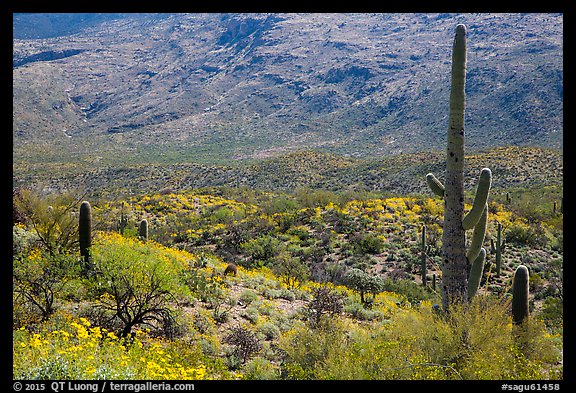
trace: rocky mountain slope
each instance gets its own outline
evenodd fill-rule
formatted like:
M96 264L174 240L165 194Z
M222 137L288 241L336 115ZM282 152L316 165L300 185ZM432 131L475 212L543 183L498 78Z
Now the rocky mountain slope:
M313 149L355 157L370 157L444 149L449 85L450 55L454 25L464 23L468 26L467 147L471 150L506 145L562 148L563 122L563 14L394 14L108 14L14 14L13 52L13 134L15 162L67 162L81 160L115 165L124 162L211 162L276 156L300 149Z

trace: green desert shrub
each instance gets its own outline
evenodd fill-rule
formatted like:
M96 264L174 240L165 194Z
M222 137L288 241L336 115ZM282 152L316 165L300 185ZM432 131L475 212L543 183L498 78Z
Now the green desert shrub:
M361 302L359 302L352 298L348 298L343 308L343 311L353 316L355 319L360 320L369 321L374 320L382 316L382 312L365 307Z
M310 271L307 265L298 257L294 257L286 251L280 253L275 259L272 270L275 274L279 276L281 281L290 289L298 288L301 284L303 282L308 279L310 275Z
M265 340L274 340L278 338L280 334L280 330L279 328L274 322L270 321L266 321L257 325L256 330L259 333L263 336Z
M377 236L372 234L359 234L355 239L355 247L358 253L363 254L379 254L384 250L385 242L381 236Z
M76 214L83 197L79 192L72 191L63 193L44 194L26 189L22 189L19 193L15 194L13 201L14 206L24 215L22 220L31 231L37 235L38 242L52 255L62 253L66 253L77 250L78 244L78 218Z
M383 279L383 290L400 294L405 296L411 304L417 304L425 300L434 300L437 296L430 292L420 285L412 280L404 279L394 280L389 278Z
M361 302L365 305L372 302L375 295L383 291L384 289L384 280L379 276L373 275L357 268L350 268L344 277L345 284L359 294ZM365 296L368 294L372 294L371 298Z
M64 290L68 282L72 279L78 277L79 271L79 266L75 256L67 254L51 254L44 249L37 248L25 255L17 255L13 260L12 276L13 278L13 290L18 303L22 302L27 304L41 314L41 320L47 320L55 310L58 298Z
M277 254L281 244L280 240L269 235L264 235L251 239L246 242L241 244L241 249L249 258L247 267L259 267L271 264L274 258Z
M96 276L103 293L98 299L97 307L112 312L116 318L122 322L123 327L121 332L121 336L127 336L134 327L144 324L151 324L161 330L166 328L174 322L174 311L172 306L175 302L189 298L190 292L184 282L184 272L187 267L189 256L184 253L157 245L150 242L145 243L136 239L126 238L118 234L111 233L101 237L100 241L92 247L95 268L97 272Z
M255 291L248 289L242 292L239 296L239 301L243 304L247 306L258 299L259 298L258 294Z
M550 337L542 323L532 319L521 333L513 330L508 304L499 299L479 296L472 303L452 307L449 316L436 312L430 303L424 302L418 307L401 309L389 319L380 323L358 324L340 319L331 320L330 325L315 329L305 324L296 324L280 337L279 345L286 353L282 371L290 378L319 379L368 379L373 380L406 379L452 379L456 380L495 379L515 380L530 379L561 379L562 371L558 363L560 357L554 337Z
M293 327L280 337L278 346L285 354L285 359L282 365L283 373L287 379L319 379L320 375L319 372L326 360L338 353L343 353L346 349L345 330L340 319L329 319L321 327L312 328L307 324L300 321L295 323Z
M248 380L275 380L280 379L280 367L269 360L261 357L257 357L250 360L242 367L243 379Z

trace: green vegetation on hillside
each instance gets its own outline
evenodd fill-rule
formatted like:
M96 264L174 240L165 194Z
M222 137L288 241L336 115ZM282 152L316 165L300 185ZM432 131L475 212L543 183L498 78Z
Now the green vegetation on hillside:
M203 163L196 161L181 161L163 160L163 156L157 156L153 161L147 161L148 157L128 156L117 153L100 159L91 155L84 159L74 156L62 161L49 154L41 161L15 159L13 166L14 187L38 185L49 189L83 189L91 196L104 196L112 198L122 195L167 191L179 192L188 189L214 186L288 192L304 188L327 190L337 192L393 194L398 195L421 194L430 192L425 180L426 173L433 172L440 179L444 178L445 152L406 154L383 157L377 160L360 160L308 150L261 160L229 161L225 164ZM521 193L526 188L557 190L561 188L563 180L563 152L558 150L509 146L470 153L465 156L465 190L474 189L472 182L484 166L491 168L494 177L491 194L493 198L503 198L506 191ZM518 198L512 198L514 204Z
M53 235L55 244L64 243L51 253L41 238L49 227L53 234L70 231L57 216L41 213L64 211L61 201L76 200L75 212L82 197L40 195L22 190L14 195L14 263L13 376L18 379L417 379L562 379L562 213L549 211L531 220L509 208L505 203L491 202L487 240L495 236L496 222L501 223L507 240L501 277L493 275L494 253L489 253L478 296L470 305L453 311L449 318L435 311L441 299L432 285L433 275L440 276L438 251L443 208L440 200L429 196L394 197L311 191L288 194L255 191L245 188L210 188L175 193L147 194L116 200L91 200L93 233L91 252L93 269L89 275L82 274L78 244ZM513 326L511 314L511 274L520 263L530 268L530 318L520 331ZM420 285L420 230L423 222L428 227L428 285ZM144 243L138 236L138 224L144 217L149 223L149 239ZM238 264L238 276L227 276L222 274L229 261ZM538 192L526 192L524 200L538 201ZM536 212L544 206L529 204Z

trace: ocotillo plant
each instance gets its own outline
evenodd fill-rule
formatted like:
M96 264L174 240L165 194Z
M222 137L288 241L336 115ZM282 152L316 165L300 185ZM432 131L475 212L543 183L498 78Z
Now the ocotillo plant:
M506 243L506 239L502 239L502 225L498 221L497 228L497 235L496 242L491 238L491 252L495 254L496 271L494 275L498 276L501 274L502 256L502 252L504 251Z
M82 270L86 273L89 269L90 265L90 250L92 238L91 228L92 224L91 211L91 204L87 201L82 201L79 212L79 238L80 254L83 259L83 266Z
M513 277L512 294L512 312L513 322L515 325L519 325L529 317L529 302L528 298L529 292L529 271L525 265L519 265L516 270Z
M468 299L468 294L476 291L469 288L469 275L472 271L476 274L480 270L479 265L484 263L485 252L481 248L484 238L488 211L487 206L487 200L491 184L491 171L487 168L482 169L472 209L464 218L464 123L465 101L466 53L466 27L460 23L456 28L452 51L452 65L449 122L447 141L446 177L444 185L431 173L427 174L426 179L433 192L444 198L444 219L442 243L442 255L443 255L441 288L443 309L448 312L450 304ZM466 242L465 231L474 228L470 251L466 252Z
M139 224L139 236L142 241L146 242L148 239L148 222L146 219L142 219Z

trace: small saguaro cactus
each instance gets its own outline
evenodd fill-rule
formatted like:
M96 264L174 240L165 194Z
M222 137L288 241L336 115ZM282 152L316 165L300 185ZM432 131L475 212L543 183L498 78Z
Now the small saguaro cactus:
M122 210L121 215L118 221L118 231L122 236L128 224L128 219L126 214Z
M498 222L497 227L497 234L496 243L492 238L490 242L491 244L491 251L495 256L496 270L495 275L499 277L501 273L502 259L502 252L504 251L506 243L506 239L502 237L502 226L500 222Z
M466 63L466 26L460 23L456 28L452 49L452 68L448 128L445 184L442 184L432 173L426 174L426 181L434 193L444 199L444 220L442 242L442 279L441 288L443 309L448 312L450 303L462 301L470 298L469 294L476 293L478 279L475 274L481 273L480 264L483 268L485 252L482 247L486 230L486 222L488 213L487 200L491 185L491 171L487 168L482 168L472 208L464 217L464 126ZM470 249L466 252L466 230L474 229Z
M429 245L426 244L426 225L422 225L421 242L421 273L422 285L425 286L427 285L427 254L429 251Z
M558 205L557 201L553 201L553 213L555 214L559 213L563 213L563 197L560 202L560 206L558 209Z
M83 259L83 271L85 272L89 269L90 263L90 249L92 240L91 225L92 227L91 206L88 201L83 201L80 206L79 215L79 238L80 254Z
M139 229L138 234L141 240L145 242L148 240L148 223L147 219L142 219L139 224Z
M528 298L529 294L529 273L528 268L524 265L519 265L516 270L513 277L512 292L512 316L514 325L518 325L525 321L529 316L529 302Z

